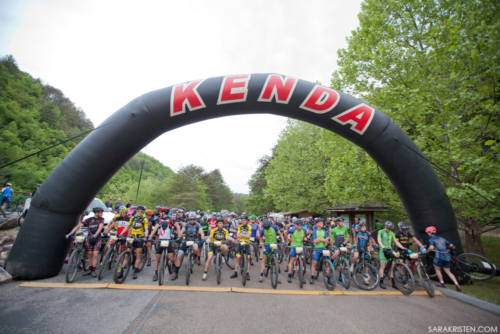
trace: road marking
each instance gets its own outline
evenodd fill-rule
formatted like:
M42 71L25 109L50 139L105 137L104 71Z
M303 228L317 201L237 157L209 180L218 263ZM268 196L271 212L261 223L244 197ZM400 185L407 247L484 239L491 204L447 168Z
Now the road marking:
M225 292L246 293L267 294L290 295L350 295L354 296L359 295L375 295L398 296L403 296L405 295L398 291L315 291L293 290L256 289L248 288L241 288L203 287L181 286L138 285L116 284L100 283L102 284L92 284L74 283L70 284L64 283L25 282L18 287L43 288L61 288L84 289L107 289L130 290L145 290L168 291L182 291L205 292ZM423 291L414 291L410 296L427 296L427 292ZM444 296L439 291L435 291L435 296Z
M105 289L107 288L109 284L107 283L93 284L71 283L72 284L64 283L52 283L32 282L26 282L18 286L20 286L20 287L43 288L65 288L88 289Z

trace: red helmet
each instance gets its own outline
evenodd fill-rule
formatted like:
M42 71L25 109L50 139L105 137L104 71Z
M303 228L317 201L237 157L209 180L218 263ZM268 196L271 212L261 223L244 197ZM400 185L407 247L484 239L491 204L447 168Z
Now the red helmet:
M160 213L161 212L169 213L170 211L171 210L167 207L163 207L160 209Z
M426 228L425 232L428 233L436 233L437 231L435 227L433 226L429 226L431 227Z

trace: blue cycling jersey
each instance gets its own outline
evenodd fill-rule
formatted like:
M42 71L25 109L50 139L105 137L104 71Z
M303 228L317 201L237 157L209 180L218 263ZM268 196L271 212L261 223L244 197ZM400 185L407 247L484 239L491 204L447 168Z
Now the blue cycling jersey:
M255 223L257 224L249 224L252 226L251 233L251 237L255 238L256 236L257 238L257 233L259 226L259 224Z
M447 250L447 246L451 245L451 243L447 240L441 237L437 236L433 236L433 237L429 239L429 244L430 246L434 246L435 256L436 259L440 259L446 261L450 261L451 257Z
M358 246L364 247L369 244L369 240L373 239L372 238L371 234L367 231L363 232L362 231L358 231L356 234L356 235L358 239Z
M3 194L3 197L10 198L12 193L12 188L8 187L5 187Z

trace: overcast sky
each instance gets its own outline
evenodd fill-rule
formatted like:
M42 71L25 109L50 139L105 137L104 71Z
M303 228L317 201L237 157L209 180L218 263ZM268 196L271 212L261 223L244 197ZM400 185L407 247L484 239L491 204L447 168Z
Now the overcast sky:
M128 102L141 94L188 80L231 74L274 72L328 85L331 74L336 68L337 50L347 46L345 39L358 25L358 16L361 0L293 1L257 1L216 1L206 0L160 1L18 0L0 1L0 55L12 54L22 70L63 91L77 106L82 108L96 126ZM256 162L262 155L270 153L286 123L286 118L269 115L249 115L222 118L192 125L166 133L147 146L147 152L175 171L182 165L193 164L204 167L208 172L218 167L233 192L248 193L247 183L257 166ZM173 138L195 132L197 136L185 136L182 146L172 147ZM226 136L215 136L213 132L225 128Z

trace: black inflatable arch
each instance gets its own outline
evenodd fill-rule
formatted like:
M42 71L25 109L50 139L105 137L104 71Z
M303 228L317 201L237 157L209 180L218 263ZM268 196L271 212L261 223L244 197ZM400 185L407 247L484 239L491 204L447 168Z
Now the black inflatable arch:
M57 275L62 267L70 243L64 237L77 223L78 219L99 191L124 164L146 145L165 132L193 123L224 116L267 113L296 119L314 124L336 133L364 149L378 164L391 181L403 202L418 238L426 240L425 227L432 225L436 226L440 234L462 249L452 206L439 179L429 163L406 147L403 143L420 153L418 148L401 128L385 114L353 97L313 83L276 74L247 74L219 77L192 81L151 92L135 99L108 118L103 124L109 124L104 129L92 132L65 158L49 176L38 191L31 204L31 208L7 261L7 270L21 279L40 279ZM183 138L179 137L171 145L182 145ZM244 132L245 124L241 124L240 135L251 135Z

